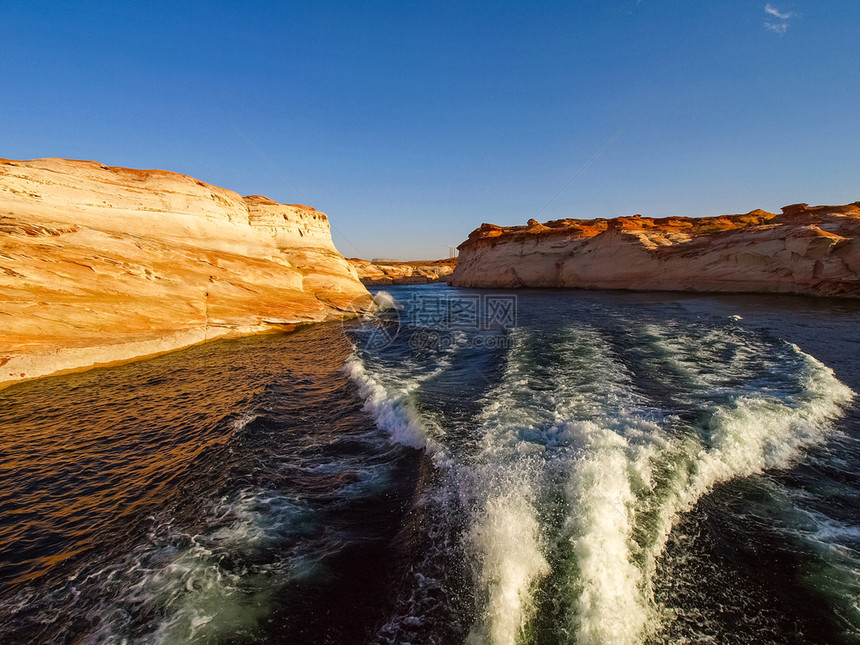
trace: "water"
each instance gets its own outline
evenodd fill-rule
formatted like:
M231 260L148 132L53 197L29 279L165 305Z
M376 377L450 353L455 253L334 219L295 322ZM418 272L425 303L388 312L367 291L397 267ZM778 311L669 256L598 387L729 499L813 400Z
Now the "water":
M860 412L854 392L860 392L860 303L773 296L699 296L562 291L493 292L425 285L387 288L396 306L375 319L310 327L295 333L217 342L136 364L26 383L1 392L0 643L538 643L622 644L693 643L860 643ZM486 298L505 304L515 294L516 307L492 318Z

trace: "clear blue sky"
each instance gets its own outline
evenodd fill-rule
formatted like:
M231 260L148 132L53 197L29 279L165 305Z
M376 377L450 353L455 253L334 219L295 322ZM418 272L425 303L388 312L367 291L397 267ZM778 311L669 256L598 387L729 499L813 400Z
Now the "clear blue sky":
M844 203L860 200L860 3L856 0L775 0L771 1L607 0L556 2L234 2L55 2L0 0L0 156L22 159L53 156L90 159L113 165L174 170L247 194L264 194L283 202L308 202L331 216L336 244L345 255L440 258L480 223L519 224L532 217L621 129L621 135L538 216L543 221L562 217L708 215L777 208L793 202ZM236 131L241 131L280 172L263 160Z

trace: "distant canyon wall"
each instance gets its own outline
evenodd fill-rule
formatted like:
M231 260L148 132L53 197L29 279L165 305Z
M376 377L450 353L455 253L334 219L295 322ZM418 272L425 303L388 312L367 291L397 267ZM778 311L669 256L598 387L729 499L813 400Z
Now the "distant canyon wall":
M453 272L457 262L456 258L427 261L410 261L378 260L370 261L349 257L348 261L354 266L362 283L366 285L421 284L446 281Z
M456 287L568 287L637 290L668 290L714 292L760 292L853 297L860 296L860 202L842 206L815 206L797 204L783 208L781 215L758 210L746 214L699 218L675 217L659 219L638 216L588 220L564 219L541 224L531 219L526 226L502 227L484 223L460 246L458 264L449 282Z
M157 354L207 340L283 328L299 323L339 319L369 305L370 297L351 265L333 247L327 216L309 207L278 203L261 196L246 197L181 174L157 170L137 170L64 159L43 159L28 161L0 161L0 386L35 377Z

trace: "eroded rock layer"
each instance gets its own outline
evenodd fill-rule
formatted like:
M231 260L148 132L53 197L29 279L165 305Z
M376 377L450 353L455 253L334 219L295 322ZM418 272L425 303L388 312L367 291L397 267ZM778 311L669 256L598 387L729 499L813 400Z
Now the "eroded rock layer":
M368 303L369 297L352 267L333 247L326 215L306 206L280 204L261 196L246 197L174 172L108 167L94 162L57 159L0 162L0 385L54 373L160 353L215 338L282 328L299 323L342 318Z
M457 262L456 258L427 261L413 261L375 260L371 261L354 258L347 259L355 268L362 283L366 285L420 284L446 281L453 271Z
M526 226L502 227L483 223L461 246L457 267L449 281L454 286L485 287L569 287L644 290L793 293L823 296L860 296L860 201L844 206L815 206L797 204L783 208L781 215L758 210L745 214L703 218L676 217L657 219L639 216L588 220L557 220L541 224L531 219Z

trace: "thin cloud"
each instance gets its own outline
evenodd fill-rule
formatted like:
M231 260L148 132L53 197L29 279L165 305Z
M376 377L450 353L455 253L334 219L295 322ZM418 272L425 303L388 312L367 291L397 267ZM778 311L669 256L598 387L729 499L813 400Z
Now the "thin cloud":
M770 30L779 34L785 34L788 27L788 23L779 23L765 22L764 25L766 29Z
M768 3L765 7L765 12L781 20L787 20L793 16L794 14L791 12L782 13L775 7Z
M796 15L792 12L783 12L769 3L766 3L764 10L769 17L763 22L766 29L781 35L786 33L789 25L788 20Z

